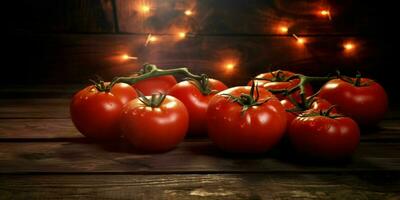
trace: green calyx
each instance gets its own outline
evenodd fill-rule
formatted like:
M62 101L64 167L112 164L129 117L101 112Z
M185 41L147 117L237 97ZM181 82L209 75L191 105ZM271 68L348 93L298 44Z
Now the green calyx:
M323 110L319 110L319 112L315 112L303 114L299 115L302 117L310 117L321 116L330 118L335 119L335 118L344 117L344 115L337 114L333 114L331 113L332 111L336 106L337 105L333 105L328 108L329 109Z
M284 72L282 70L279 70L275 71L271 71L270 73L272 76L272 78L268 79L270 78L254 78L254 80L266 80L272 82L287 82L289 77L285 76Z
M233 102L240 104L242 107L241 113L244 114L250 107L254 106L258 106L263 104L267 102L271 98L268 98L260 102L258 101L259 99L259 91L257 86L256 86L253 81L250 92L249 94L245 94L243 93L238 97L234 96L230 94L223 94L221 95L226 96Z
M165 94L160 93L156 93L152 94L150 98L146 97L143 93L138 90L135 91L139 94L139 98L138 98L141 102L147 106L151 107L153 108L158 107L162 104L165 99L167 95Z
M364 83L361 81L362 77L361 73L358 70L355 77L355 79L352 78L347 76L341 75L341 74L339 70L336 71L337 75L337 78L346 82L353 85L353 86L358 87L368 86L375 81L372 80Z
M286 95L286 96L288 99L295 107L291 109L288 109L285 111L295 113L305 111L311 108L312 104L318 100L315 98L319 93L321 91L319 91L314 94L304 99L304 101L299 102L294 99L291 94Z
M115 84L115 82L112 82L108 84L105 84L105 83L102 79L101 77L97 76L98 81L97 81L90 79L88 80L93 83L93 84L96 88L98 91L103 92L109 92L111 89Z
M200 79L199 80L191 78L190 77L184 79L188 81L192 84L195 85L200 92L205 96L212 94L217 92L217 90L211 90L209 83L209 79L206 74L202 74Z

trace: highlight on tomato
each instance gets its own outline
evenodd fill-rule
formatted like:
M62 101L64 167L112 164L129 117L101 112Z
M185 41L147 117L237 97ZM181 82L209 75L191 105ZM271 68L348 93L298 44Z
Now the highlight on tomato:
M388 107L388 97L383 87L375 81L367 78L362 78L360 74L358 73L355 78L343 76L329 81L321 88L319 96L327 100L333 104L337 105L337 110L342 113L354 119L358 123L363 126L374 125L383 119Z
M292 80L292 76L296 74L290 71L280 70L260 74L255 77L254 82L253 80L249 81L247 85L251 86L253 82L260 87L262 87L268 90L282 90L286 89L289 90L291 89L300 83L300 79L298 78L293 78ZM305 87L305 95L306 97L310 96L314 93L313 92L311 84L306 84ZM300 91L297 91L292 94L294 99L299 102L301 99L300 95ZM285 99L285 96L281 94L275 94L280 100Z
M126 139L138 150L148 152L164 152L172 149L178 145L184 138L188 129L189 117L187 110L184 104L175 97L163 94L154 94L150 96L145 96L141 93L140 97L133 100L126 104L122 110L119 124L122 132Z
M70 113L72 121L76 128L85 136L93 139L100 140L118 139L121 135L118 124L120 113L124 104L137 97L136 91L129 84L119 83L112 84L102 81L98 82L81 90L74 95L70 104Z
M273 94L265 90L260 90L253 83L252 87L248 86L240 86L231 88L220 92L211 99L207 111L207 124L208 134L213 143L222 150L230 152L249 153L261 153L269 150L278 143L284 134L286 127L286 113L284 108Z
M330 113L333 108L333 105L330 109L322 111L311 110L304 113L294 119L291 124L288 131L289 139L295 150L300 154L305 156L331 160L341 159L352 155L358 146L360 138L360 131L356 122L350 118L340 115Z
M227 89L227 86L219 80L209 78L205 77L199 81L193 79L189 79L181 82L172 87L169 91L169 95L173 96L183 102L187 109L189 114L189 129L188 134L195 136L202 136L207 135L206 122L206 114L210 99L217 93L220 91Z

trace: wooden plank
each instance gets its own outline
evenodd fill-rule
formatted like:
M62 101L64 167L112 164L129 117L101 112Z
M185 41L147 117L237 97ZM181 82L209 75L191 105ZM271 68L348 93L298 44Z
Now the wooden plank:
M50 139L57 139L57 141L64 139L77 138L81 138L83 137L76 129L73 125L71 119L65 118L67 119L0 119L0 142L13 140L18 141L30 141L30 139L41 139L49 141L54 141ZM370 128L362 130L361 142L400 142L400 120L385 120L380 123L378 127L373 129Z
M184 200L211 199L228 200L253 199L344 199L396 199L400 198L398 189L400 186L398 174L362 175L335 175L325 174L321 175L309 174L292 175L282 174L273 175L259 174L244 175L240 174L212 175L190 175L160 175L156 176L150 175L93 175L89 176L81 175L63 175L51 176L47 175L33 176L0 176L0 195L4 200L11 199L57 199L61 198L66 199L143 199L149 200L158 199L180 199Z
M0 99L0 118L30 118L28 119L37 118L50 118L54 119L59 118L69 118L69 105L70 99L52 98L44 98L42 99Z
M282 152L286 149L276 149L266 154L256 156L244 155L232 155L221 152L208 141L201 141L183 142L175 149L166 153L158 154L143 154L136 152L129 144L120 143L96 144L85 141L75 141L73 142L30 142L18 143L12 142L0 143L0 173L7 174L36 173L127 173L138 174L171 173L250 173L261 172L265 173L290 172L310 172L314 173L341 172L368 172L385 171L400 172L400 157L398 153L400 149L399 143L361 143L352 160L336 164L312 161L295 157L293 152Z
M147 35L27 35L23 34L11 36L12 44L6 45L9 50L5 55L6 61L13 64L8 73L1 76L0 82L9 84L56 83L60 84L77 83L88 83L88 79L97 74L108 80L115 76L128 75L140 69L143 63L148 62L167 67L176 66L188 66L194 73L207 73L211 76L220 79L230 85L238 85L247 83L250 78L259 73L267 71L272 68L280 68L313 75L326 75L340 69L344 73L353 73L357 70L361 70L364 75L377 79L381 82L388 83L392 80L384 76L384 71L375 68L380 62L379 57L372 56L379 50L374 42L356 38L340 37L310 37L306 46L299 45L293 37L253 37L245 36L239 37L197 36L179 40L174 36L163 36L155 43L144 47ZM349 40L355 40L360 47L353 56L345 53L341 46L343 42ZM120 56L126 53L138 57L139 61L122 61ZM233 71L227 72L224 67L229 60L233 60L238 64ZM23 48L32 53L21 59L18 53Z
M0 119L0 139L8 138L9 139L53 139L76 138L81 138L83 137L76 129L70 119Z
M4 9L5 14L7 15L6 26L3 30L10 32L93 32L91 33L105 32L109 33L114 31L114 24L111 0L75 0L53 1L52 0L40 1L18 0L20 1L7 1L3 6L8 9Z
M120 29L122 32L145 33L173 33L180 28L190 32L205 34L281 34L279 27L284 25L289 27L289 33L306 34L350 34L359 33L368 27L364 20L372 17L368 15L372 9L363 10L363 13L358 9L352 9L364 3L355 1L349 2L350 1L331 2L325 4L318 1L309 1L305 0L293 1L288 0L274 1L258 1L254 0L242 1L221 0L217 1L211 0L202 0L201 2L177 0L171 1L155 0L149 1L135 0L129 1L121 0L117 0L117 6ZM324 6L332 11L332 21L327 17L320 16L319 12ZM193 16L185 16L185 10L193 10ZM344 20L351 12L354 21ZM142 6L147 6L151 8L148 12L143 12Z

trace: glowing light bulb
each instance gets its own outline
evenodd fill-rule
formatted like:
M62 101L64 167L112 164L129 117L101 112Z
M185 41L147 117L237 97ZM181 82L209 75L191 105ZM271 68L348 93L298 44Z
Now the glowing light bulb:
M186 37L186 33L184 32L179 32L178 35L178 37L182 39Z
M146 5L142 5L140 8L140 9L142 13L146 13L150 12L150 6Z
M193 12L191 10L187 10L183 13L187 16L189 16L193 15Z
M307 41L303 38L297 38L297 43L299 44L303 44Z
M125 54L121 56L122 60L128 60L129 59L129 55Z
M288 27L284 26L280 26L282 27L279 27L279 31L284 34L286 34L288 31Z
M328 10L321 10L320 13L322 16L329 16L330 15L330 11Z
M148 40L150 41L148 42L154 42L158 40L159 39L155 36L150 36Z
M350 51L354 49L355 47L356 46L352 43L350 42L346 42L348 43L343 44L343 48L347 51Z

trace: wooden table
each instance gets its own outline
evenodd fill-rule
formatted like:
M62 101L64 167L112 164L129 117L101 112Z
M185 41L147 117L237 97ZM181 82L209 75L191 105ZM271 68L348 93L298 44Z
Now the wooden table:
M69 98L49 98L37 91L33 91L39 98L23 98L31 95L12 95L19 98L0 98L0 199L165 199L337 199L400 199L400 113L395 109L391 109L384 121L375 130L364 130L361 143L352 160L339 163L321 163L294 158L290 153L279 147L266 154L257 156L231 155L220 152L206 139L188 139L172 151L161 154L138 154L126 143L101 144L91 142L82 137L72 124L69 118L68 108Z

